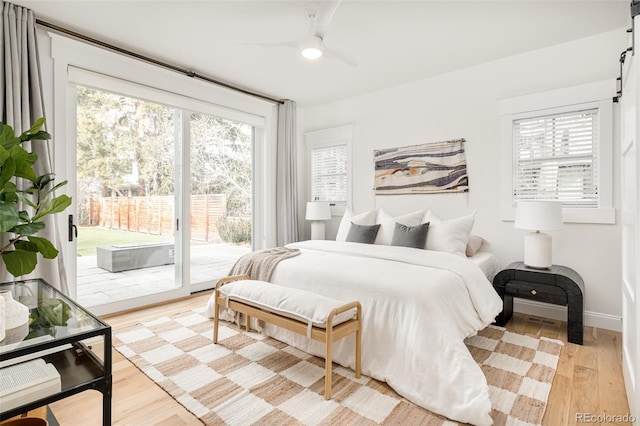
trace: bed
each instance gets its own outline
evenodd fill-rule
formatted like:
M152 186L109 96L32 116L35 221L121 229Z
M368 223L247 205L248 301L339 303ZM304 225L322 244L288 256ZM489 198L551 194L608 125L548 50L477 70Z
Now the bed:
M362 354L362 373L387 383L406 399L433 412L461 422L482 425L492 424L488 386L484 375L464 344L464 340L490 324L502 308L501 300L493 289L488 278L499 269L494 257L481 251L471 258L441 251L377 244L364 244L352 242L311 240L287 245L287 248L300 250L300 254L282 261L274 268L270 281L277 284L315 292L341 300L359 300L363 309ZM324 345L267 324L263 331L268 335L314 355L323 356ZM351 337L334 344L334 362L353 369L355 362ZM207 310L213 313L211 301Z

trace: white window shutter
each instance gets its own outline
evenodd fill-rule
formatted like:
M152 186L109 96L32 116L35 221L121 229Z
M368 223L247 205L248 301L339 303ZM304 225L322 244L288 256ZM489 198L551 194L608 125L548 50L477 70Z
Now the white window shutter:
M339 145L313 148L311 152L312 180L312 200L321 201L328 201L332 204L339 205L346 205L347 197L347 144L341 144Z
M598 208L599 204L599 110L595 108L591 109L526 118L513 121L514 160L513 201L530 200L560 200L565 207Z

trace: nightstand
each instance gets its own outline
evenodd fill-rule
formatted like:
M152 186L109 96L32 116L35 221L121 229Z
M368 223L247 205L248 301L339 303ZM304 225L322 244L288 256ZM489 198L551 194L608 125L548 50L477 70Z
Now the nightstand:
M553 264L549 269L536 269L525 266L523 262L514 262L498 273L493 280L493 286L503 301L503 310L496 319L495 324L503 327L513 314L513 298L515 297L566 306L568 310L567 321L567 335L569 342L583 345L583 299L584 283L579 274L570 268Z

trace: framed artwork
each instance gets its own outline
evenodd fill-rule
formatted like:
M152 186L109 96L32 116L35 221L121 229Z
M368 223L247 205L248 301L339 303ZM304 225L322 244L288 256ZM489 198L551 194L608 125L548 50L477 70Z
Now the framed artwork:
M464 146L465 139L455 140L393 148L374 151L375 178L374 187L376 195L417 194L459 192L468 192L468 179Z

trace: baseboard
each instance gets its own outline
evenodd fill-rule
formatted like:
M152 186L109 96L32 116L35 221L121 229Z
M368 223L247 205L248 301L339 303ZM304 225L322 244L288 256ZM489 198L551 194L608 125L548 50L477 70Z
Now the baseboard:
M514 311L532 315L550 318L556 320L567 321L567 307L548 304L534 301L514 299ZM621 332L622 328L621 317L597 312L584 311L584 325L615 331Z

